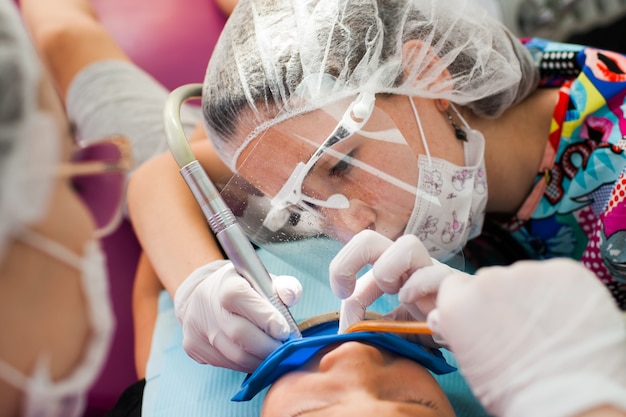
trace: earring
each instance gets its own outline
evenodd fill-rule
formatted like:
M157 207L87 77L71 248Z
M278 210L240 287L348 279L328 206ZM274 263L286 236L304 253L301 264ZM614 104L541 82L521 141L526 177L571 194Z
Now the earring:
M451 113L448 111L446 111L447 116L450 123L454 130L456 138L463 141L467 141L467 136L465 131L456 123L452 117Z

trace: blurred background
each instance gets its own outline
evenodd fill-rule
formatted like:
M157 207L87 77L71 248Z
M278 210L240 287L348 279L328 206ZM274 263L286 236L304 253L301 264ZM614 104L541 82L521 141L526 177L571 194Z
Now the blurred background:
M486 7L519 37L540 37L549 39L586 45L626 53L626 0L475 0L479 2L487 3Z

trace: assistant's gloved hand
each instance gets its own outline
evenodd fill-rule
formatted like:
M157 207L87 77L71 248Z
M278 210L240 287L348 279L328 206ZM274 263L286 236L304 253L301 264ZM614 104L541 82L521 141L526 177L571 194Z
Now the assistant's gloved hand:
M496 267L480 269L475 277L451 276L444 279L437 298L437 308L428 315L428 325L444 338L455 355L461 371L484 406L495 415L503 417L521 417L536 416L557 417L572 416L600 405L609 405L626 410L626 325L612 297L596 276L579 263L568 259L544 261L521 261L509 267Z
M198 362L250 373L290 335L288 322L272 304L255 291L245 279L238 274L230 261L219 260L198 268L186 279L176 291L174 301L176 315L183 327L183 346L188 355ZM288 307L298 303L303 288L296 278L288 276L272 276L279 297Z
M384 293L397 294L402 305L385 317L394 320L416 320L423 321L434 306L438 287L443 277L457 271L431 258L421 241L415 235L405 235L398 238L395 242L374 231L364 230L355 235L340 251L331 262L329 269L331 287L335 295L343 299L340 315L339 331L343 332L351 325L364 319L366 308ZM357 280L356 275L365 265L373 265L371 269Z

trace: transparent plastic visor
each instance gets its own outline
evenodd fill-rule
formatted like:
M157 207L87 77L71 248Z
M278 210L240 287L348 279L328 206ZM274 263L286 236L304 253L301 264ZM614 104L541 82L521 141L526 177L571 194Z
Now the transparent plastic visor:
M335 240L343 244L362 229L373 229L392 239L399 237L403 232L415 203L418 177L417 156L391 118L377 106L373 95L361 95L291 119L270 128L260 137L254 140L242 154L237 173L223 189L221 194L233 210L251 238L258 245L281 243L313 237Z

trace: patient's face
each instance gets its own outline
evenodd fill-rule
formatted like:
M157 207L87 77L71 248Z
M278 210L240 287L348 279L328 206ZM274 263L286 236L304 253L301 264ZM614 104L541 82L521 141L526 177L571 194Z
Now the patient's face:
M435 416L442 417L455 415L449 402L437 382L425 368L414 362L369 345L357 342L346 342L337 347L323 351L310 360L302 370L285 375L271 387L266 397L261 413L261 417L332 416Z

